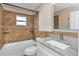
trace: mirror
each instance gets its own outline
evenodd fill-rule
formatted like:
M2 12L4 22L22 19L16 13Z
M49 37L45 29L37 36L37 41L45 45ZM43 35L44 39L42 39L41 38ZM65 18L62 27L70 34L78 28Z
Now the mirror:
M54 8L54 29L59 29L64 30L62 29L67 30L75 30L79 29L79 4L77 3L57 3L53 6Z

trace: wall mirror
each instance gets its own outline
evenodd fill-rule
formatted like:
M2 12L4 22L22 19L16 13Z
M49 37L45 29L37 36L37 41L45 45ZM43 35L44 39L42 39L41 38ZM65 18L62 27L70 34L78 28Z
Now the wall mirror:
M79 4L77 3L57 3L53 6L54 8L54 29L57 30L78 30L79 28Z

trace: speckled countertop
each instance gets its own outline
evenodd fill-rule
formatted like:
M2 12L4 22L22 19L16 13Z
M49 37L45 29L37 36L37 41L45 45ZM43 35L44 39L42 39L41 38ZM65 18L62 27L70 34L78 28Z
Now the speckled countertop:
M46 43L46 41L52 40L48 38L43 38L40 40L39 38L37 41L50 49L57 52L57 53L62 55L63 56L77 56L78 55L78 51L77 53L73 48L72 50L71 46L63 50L50 44ZM64 43L63 42L63 44L64 44Z

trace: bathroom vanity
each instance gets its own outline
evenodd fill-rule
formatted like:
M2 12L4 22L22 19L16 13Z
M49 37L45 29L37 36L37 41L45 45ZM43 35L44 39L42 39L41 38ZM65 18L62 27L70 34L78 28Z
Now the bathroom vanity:
M37 55L40 56L77 56L78 55L76 51L75 50L70 47L72 46L59 42L58 42L54 40L47 38L43 38L40 40L41 39L37 40Z
M40 43L37 43L37 56L61 56L61 55L50 49L44 45Z

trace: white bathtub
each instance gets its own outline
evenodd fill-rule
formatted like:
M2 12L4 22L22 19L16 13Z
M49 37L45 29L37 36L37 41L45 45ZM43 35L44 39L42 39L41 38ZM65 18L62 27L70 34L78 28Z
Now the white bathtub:
M1 50L0 48L0 56L20 56L24 55L24 52L26 48L30 46L35 45L35 42L32 40L28 40L26 41L22 41L13 43L5 44Z

